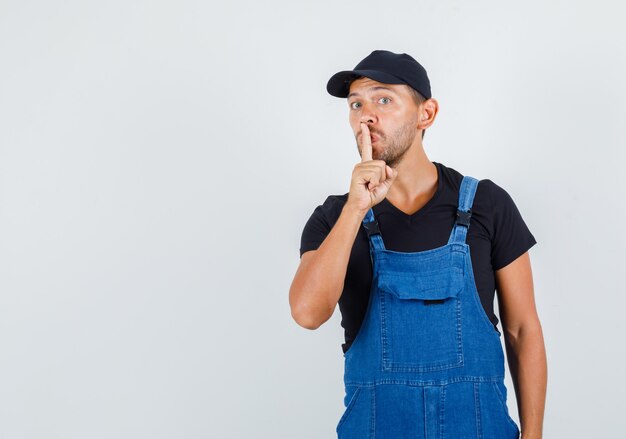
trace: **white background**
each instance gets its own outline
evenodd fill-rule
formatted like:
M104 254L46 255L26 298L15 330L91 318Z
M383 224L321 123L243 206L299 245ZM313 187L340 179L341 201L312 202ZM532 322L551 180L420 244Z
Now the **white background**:
M623 370L625 205L624 152L626 105L625 7L618 1L471 1L318 1L313 2L99 1L0 1L0 438L331 438L343 407L340 311L315 332L300 327L291 319L287 293L299 261L300 234L308 217L329 195L347 193L352 168L360 160L348 122L346 103L325 93L326 80L337 71L352 68L375 48L409 53L427 68L440 111L424 140L428 157L476 178L489 178L509 191L538 242L531 250L537 304L544 331L549 367L545 438L617 438L626 435ZM514 395L508 378L510 414L518 422Z

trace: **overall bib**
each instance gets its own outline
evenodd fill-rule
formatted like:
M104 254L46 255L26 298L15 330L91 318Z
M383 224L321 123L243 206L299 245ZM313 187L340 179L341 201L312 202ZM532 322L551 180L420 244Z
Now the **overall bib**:
M465 241L470 222L471 210L478 180L465 175L460 186L457 218L446 245L422 252L397 252L386 249L372 209L365 216L363 224L368 234L373 271L373 277L368 306L361 328L344 357L345 410L336 427L338 439L400 439L407 438L452 439L478 438L483 439L518 439L521 431L509 415L506 403L507 391L504 382L504 355L499 335L482 308L474 278L469 249Z

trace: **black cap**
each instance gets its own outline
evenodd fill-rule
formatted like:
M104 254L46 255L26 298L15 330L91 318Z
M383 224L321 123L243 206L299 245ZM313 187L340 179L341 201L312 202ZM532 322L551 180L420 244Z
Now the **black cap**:
M375 50L358 64L353 70L339 72L332 76L327 84L327 92L334 96L344 98L348 96L351 82L362 75L382 83L393 84L407 84L427 99L431 98L430 82L426 70L416 60L406 53L398 54L384 50Z

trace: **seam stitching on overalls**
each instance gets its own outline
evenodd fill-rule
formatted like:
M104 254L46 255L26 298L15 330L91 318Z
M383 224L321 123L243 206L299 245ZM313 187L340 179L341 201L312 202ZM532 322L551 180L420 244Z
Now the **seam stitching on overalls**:
M446 386L441 386L440 395L440 408L439 415L440 439L444 439L444 430L445 422L444 424L445 416L445 412L444 408L445 400L445 396Z
M373 439L375 438L375 429L376 407L376 392L377 388L378 387L374 386L370 388L371 398L370 396L371 405L370 410L371 408L370 423L370 438Z
M481 407L480 402L479 388L480 384L475 382L473 386L474 388L475 408L476 423L477 435L477 439L482 439Z

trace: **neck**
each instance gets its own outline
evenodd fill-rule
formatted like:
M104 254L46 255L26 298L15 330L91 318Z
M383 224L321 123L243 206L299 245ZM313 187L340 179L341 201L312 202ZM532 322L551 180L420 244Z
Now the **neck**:
M425 153L420 139L416 139L416 142L409 148L396 168L398 175L394 183L389 190L386 198L394 204L400 204L411 203L420 198L430 195L429 198L436 192L438 176L436 166L430 160Z

